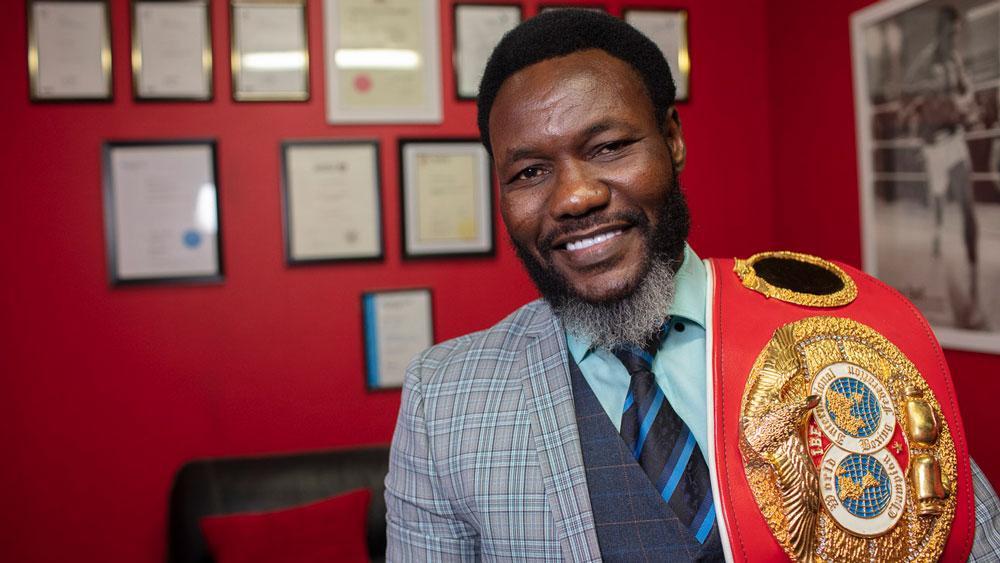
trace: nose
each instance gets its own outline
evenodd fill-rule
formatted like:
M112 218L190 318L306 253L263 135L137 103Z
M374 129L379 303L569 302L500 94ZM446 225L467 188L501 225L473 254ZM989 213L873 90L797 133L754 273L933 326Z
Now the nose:
M550 196L549 209L553 218L558 219L582 216L607 206L611 196L609 187L591 172L590 167L585 163L571 163L558 167L555 188Z

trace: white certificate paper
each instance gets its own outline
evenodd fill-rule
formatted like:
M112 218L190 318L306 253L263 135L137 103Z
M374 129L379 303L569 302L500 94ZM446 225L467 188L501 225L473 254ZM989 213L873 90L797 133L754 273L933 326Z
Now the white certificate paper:
M252 3L234 3L232 11L233 48L233 93L236 100L306 100L309 95L309 62L304 3L287 2L270 4Z
M478 88L487 62L493 50L505 33L517 25L521 19L521 9L517 6L494 6L462 4L455 6L455 38L454 61L456 72L456 85L459 98L475 98L478 93Z
M441 89L438 0L324 0L324 25L327 119L329 123L441 123L443 116Z
M479 142L404 142L402 148L404 183L405 253L408 257L426 255L455 254L483 254L492 252L491 179L488 154Z
M625 21L643 33L659 46L669 65L676 87L676 100L681 101L687 101L689 94L690 59L688 50L687 27L687 12L682 10L675 11L661 10L625 10L624 15Z
M29 60L33 97L40 100L73 99L111 99L111 56L108 23L107 3L100 2L36 1L30 4L31 14Z
M367 386L372 389L401 387L404 381L406 368L413 357L433 344L433 330L431 294L427 289L366 293L362 298L365 338L366 374Z
M134 5L133 70L136 95L141 98L163 98L208 99L212 96L211 72L212 64L212 54L208 29L208 5L204 2L193 1L174 2L152 1L137 1Z
M288 143L285 147L285 189L287 217L287 248L290 262L380 257L382 252L379 204L378 152L376 143L303 143Z
M221 276L221 270L218 252L218 210L214 168L214 145L210 143L186 144L111 144L106 147L105 196L108 217L113 282L209 277Z

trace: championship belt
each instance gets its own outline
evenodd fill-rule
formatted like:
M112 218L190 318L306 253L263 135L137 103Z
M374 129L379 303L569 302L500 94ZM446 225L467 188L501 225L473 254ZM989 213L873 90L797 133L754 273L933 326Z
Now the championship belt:
M942 352L924 318L899 293L861 271L803 254L778 252L758 254L746 260L710 260L715 288L711 312L714 460L719 509L734 561L868 562L873 561L966 561L974 538L973 492L967 445L950 376Z

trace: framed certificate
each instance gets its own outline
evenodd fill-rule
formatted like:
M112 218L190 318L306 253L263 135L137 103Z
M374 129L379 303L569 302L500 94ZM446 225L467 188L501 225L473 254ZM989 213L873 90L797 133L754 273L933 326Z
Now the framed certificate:
M231 61L233 98L238 101L303 101L309 99L309 66L308 31L305 0L231 0Z
M288 265L342 260L379 259L383 256L380 205L379 149L377 141L287 141L282 144L284 224L285 234L286 258Z
M597 11L607 12L607 8L602 5L590 5L564 4L558 3L556 4L543 4L539 6L539 13L553 10L564 9L579 9Z
M453 10L454 26L453 65L455 76L456 98L466 100L476 98L481 78L487 62L494 48L505 33L514 27L521 21L522 15L521 7L517 5L455 4Z
M152 100L209 100L213 97L212 77L213 59L212 55L209 5L207 0L135 0L132 5L132 61L134 94L137 99Z
M407 366L413 357L434 343L431 289L417 288L363 293L362 304L366 385L369 390L390 389L402 387Z
M493 253L492 178L489 155L479 141L437 139L433 140L400 140L401 185L403 212L403 250L405 258L417 258L450 255L489 255Z
M109 6L107 0L85 1L51 1L29 0L27 8L28 42L28 64L30 87L31 101L107 101L113 99Z
M441 87L438 0L324 0L324 27L327 122L334 123L440 123L443 118Z
M646 35L658 45L668 62L676 87L676 100L680 102L690 101L690 74L691 66L688 41L688 15L686 10L627 9L622 12L624 20Z
M185 141L144 141L110 142L104 144L104 203L109 275L112 285L177 282L217 282L222 280L220 216L216 179L215 142L210 140Z

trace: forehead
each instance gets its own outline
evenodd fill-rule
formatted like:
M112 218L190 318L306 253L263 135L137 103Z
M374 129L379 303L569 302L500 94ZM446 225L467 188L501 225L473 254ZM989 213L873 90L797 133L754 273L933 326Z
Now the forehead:
M511 134L522 136L529 133L565 134L576 128L589 126L587 122L596 116L646 120L654 117L652 103L638 72L627 63L601 50L592 49L542 61L518 71L506 80L498 93L490 113L490 137L494 146Z

